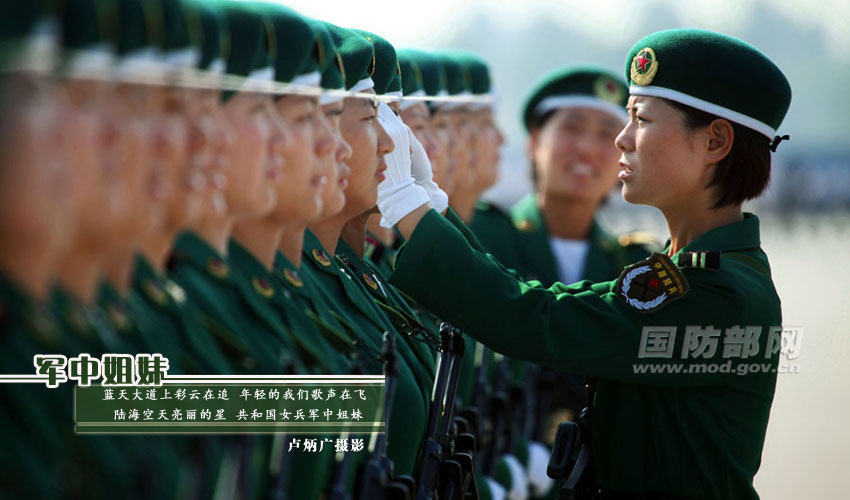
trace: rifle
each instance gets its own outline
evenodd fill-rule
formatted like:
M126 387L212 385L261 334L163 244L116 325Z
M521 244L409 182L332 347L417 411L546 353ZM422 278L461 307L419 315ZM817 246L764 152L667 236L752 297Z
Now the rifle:
M475 352L476 374L473 395L469 405L459 414L466 422L465 430L471 437L463 436L462 443L463 449L472 452L476 462L480 462L482 450L486 448L488 444L485 439L487 435L486 429L487 425L486 414L487 404L491 391L487 378L487 365L489 350L486 346L480 343L476 343Z
M393 476L393 463L387 456L387 429L385 432L377 436L371 457L365 466L365 472L359 495L359 500L409 498L411 493L408 485L402 482L392 480ZM386 385L385 390L385 420L387 427L391 417L397 372L397 362L395 340L394 334L385 331L384 336L384 352Z
M546 474L555 479L562 479L567 476L558 496L559 500L574 500L578 498L591 498L594 492L591 452L591 431L592 409L596 383L595 379L589 379L587 386L588 404L579 414L578 422L562 422L559 426ZM572 459L573 451L577 444L579 448L576 458Z
M490 406L492 423L492 429L489 446L485 452L482 470L486 476L492 477L495 471L496 462L504 446L505 413L510 407L510 400L503 386L507 383L507 358L502 357L496 366L496 371L493 383L493 392L490 398Z
M350 496L347 485L347 481L352 465L354 457L353 453L347 452L343 454L341 460L337 463L328 493L328 500L350 500ZM353 364L352 375L362 374L359 361L355 361ZM346 440L350 434L346 433L340 436Z
M431 402L426 430L426 440L423 452L423 458L416 498L420 500L429 500L433 498L435 488L438 476L439 466L442 459L442 449L438 434L438 426L443 403L445 398L451 364L451 326L445 322L440 325L440 355L437 362L437 374L432 391Z
M465 348L465 343L462 332L451 326L452 344L452 364L449 383L444 404L444 411L439 438L443 455L450 458L442 460L440 467L440 473L438 483L439 499L465 498L468 492L473 492L473 496L477 499L477 491L474 479L475 468L472 453L456 451L455 442L457 435L457 423L453 416L460 371Z

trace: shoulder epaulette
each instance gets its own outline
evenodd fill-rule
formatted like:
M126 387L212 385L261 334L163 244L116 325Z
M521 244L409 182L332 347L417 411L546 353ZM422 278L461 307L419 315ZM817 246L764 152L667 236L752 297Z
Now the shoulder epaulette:
M700 251L698 252L683 252L678 255L676 265L681 268L691 268L711 270L718 270L720 267L720 252L716 251Z

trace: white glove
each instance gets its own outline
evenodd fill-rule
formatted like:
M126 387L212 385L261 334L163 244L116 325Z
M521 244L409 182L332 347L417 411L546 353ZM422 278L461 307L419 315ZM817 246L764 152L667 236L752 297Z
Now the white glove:
M500 484L490 477L484 477L489 490L489 498L493 500L506 500L507 496L507 490ZM486 495L482 493L482 496Z
M428 194L432 208L441 213L447 209L449 200L447 194L433 181L433 170L430 161L424 148L415 136L413 132L408 127L409 141L411 146L412 154L411 158L412 162L411 170L416 184L423 187Z
M530 441L527 446L528 452L528 461L526 470L531 488L532 497L542 497L548 494L555 481L547 475L547 470L550 454L550 450L540 442Z
M525 500L529 498L529 486L527 474L524 468L516 456L510 454L506 454L501 457L500 461L507 465L510 475L510 485L507 485L507 500Z
M382 227L393 227L405 216L420 206L429 203L429 195L424 188L416 184L411 172L411 164L410 145L408 129L389 107L384 103L379 103L378 110L378 118L381 125L394 141L395 146L393 151L384 157L387 164L386 177L378 186L378 195L377 204L382 216L380 223Z

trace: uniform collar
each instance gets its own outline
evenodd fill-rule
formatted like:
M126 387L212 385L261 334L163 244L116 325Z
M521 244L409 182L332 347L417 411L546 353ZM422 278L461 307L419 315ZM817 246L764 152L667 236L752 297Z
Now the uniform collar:
M760 233L758 217L751 213L744 213L744 219L709 230L696 238L679 251L677 255L682 252L707 251L718 251L723 252L756 248L760 247ZM669 238L665 247L669 250L670 242Z
M230 273L229 265L226 258L218 253L219 252L198 235L191 231L184 231L177 239L174 246L173 257L178 261L183 260L205 269L211 274L219 278L223 279L228 277Z
M277 282L281 283L289 290L294 293L311 298L309 293L305 288L305 282L304 277L300 271L279 249L275 254L274 261L274 268L273 275Z
M26 293L15 283L0 273L0 308L4 309L4 314L8 314L20 311L29 310L33 305L32 301Z
M272 279L271 271L246 248L235 240L230 238L229 245L229 250L231 263L238 270L237 276L245 280L250 281L254 293L258 294L266 298L270 298L281 293L278 283ZM252 293L246 290L245 293Z
M105 280L100 283L98 297L98 303L105 314L112 323L112 325L118 332L125 333L133 329L133 323L128 312L125 298L107 281Z
M134 286L139 287L145 282L149 280L153 280L157 281L163 279L146 258L139 253L136 258L134 277Z
M312 262L315 267L335 275L338 273L337 265L333 256L326 251L317 237L308 229L304 232L304 238L303 251L305 258Z
M166 288L166 284L177 287L177 285L169 281L154 269L150 262L143 256L139 254L136 259L136 263L134 281L134 289L143 294L150 300L160 307L165 307L171 304L171 298Z
M268 276L269 271L252 253L234 239L230 239L228 247L230 262L242 273L250 277Z
M7 324L17 323L24 325L25 329L39 341L41 345L53 350L58 350L62 345L64 341L55 319L48 306L35 303L18 285L7 277L0 274L0 329L4 329Z
M51 305L55 315L63 326L70 329L74 334L87 341L93 340L95 336L94 326L91 320L90 306L86 306L80 301L68 290L60 286L55 286L51 294Z

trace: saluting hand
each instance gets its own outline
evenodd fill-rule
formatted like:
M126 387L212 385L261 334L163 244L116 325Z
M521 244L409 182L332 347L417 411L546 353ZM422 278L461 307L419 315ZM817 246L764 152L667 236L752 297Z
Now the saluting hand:
M425 148L406 125L411 149L411 170L416 184L423 187L429 196L430 206L440 213L444 212L448 206L448 196L437 184L433 179L433 170Z
M410 133L406 126L386 103L380 103L378 109L378 118L380 123L395 143L395 149L390 153L385 155L385 160L387 164L386 177L378 186L378 197L377 204L382 216L380 224L384 227L393 227L406 215L422 205L429 203L429 194L424 187L418 185L411 171ZM428 168L430 172L430 162Z

